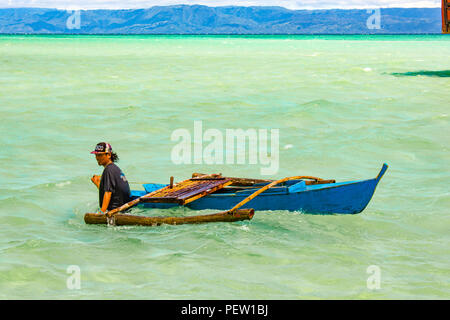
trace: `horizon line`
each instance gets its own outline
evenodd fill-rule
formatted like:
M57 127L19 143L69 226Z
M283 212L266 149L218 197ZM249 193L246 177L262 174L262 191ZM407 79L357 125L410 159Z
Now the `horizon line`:
M327 36L343 36L362 35L369 36L410 35L442 35L446 36L446 34L441 33L437 32L419 33L347 33L297 33L293 34L285 33L278 33L274 34L266 33L250 33L246 34L230 33L64 33L0 33L0 36L7 35L30 35L35 36L50 35L73 36L77 35L86 36L157 36L227 36L318 36L322 35Z
M178 7L182 6L193 7L222 8L238 7L259 8L278 8L285 9L291 11L323 10L353 10L388 9L433 9L437 8L441 9L441 6L429 7L431 6L425 7L380 7L370 6L360 7L344 8L340 7L318 8L309 8L309 7L298 9L291 9L286 7L280 6L257 6L253 5L249 6L241 5L217 5L219 6L196 4L176 4L172 5L159 5L144 7L120 7L114 8L100 7L86 8L84 7L71 5L63 7L42 7L38 6L34 7L21 7L8 6L4 7L0 6L0 9L44 9L67 10L82 10L86 11L101 10L138 10L154 8L169 7Z

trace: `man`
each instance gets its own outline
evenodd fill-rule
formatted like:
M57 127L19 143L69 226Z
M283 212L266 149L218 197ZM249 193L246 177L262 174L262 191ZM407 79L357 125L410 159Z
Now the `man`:
M95 156L99 166L103 166L104 170L101 176L95 175L90 180L99 188L99 197L100 213L104 214L108 211L121 206L130 201L130 190L128 182L121 170L114 162L118 161L119 159L116 153L112 151L112 148L110 144L105 142L101 142L96 145L95 150L90 153L95 155Z

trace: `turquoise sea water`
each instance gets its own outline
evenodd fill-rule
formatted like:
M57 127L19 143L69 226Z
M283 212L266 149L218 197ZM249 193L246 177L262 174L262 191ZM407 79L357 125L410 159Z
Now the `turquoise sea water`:
M0 299L414 299L450 299L449 275L450 218L449 163L450 40L448 36L421 36L0 36ZM274 178L297 175L312 175L341 181L374 178L385 161L390 166L368 207L360 215L311 215L298 212L257 212L253 220L244 222L154 227L113 227L85 225L83 215L97 209L98 192L89 177L102 171L89 153L99 141L109 141L120 156L119 164L136 190L142 182L167 183L171 175L178 181L189 178L192 172L219 172L231 176ZM272 177L260 176L260 164L210 165L175 165L171 160L171 133L180 127L193 131L193 120L202 120L204 128L280 129L279 171ZM81 272L81 289L70 290L66 285L69 265L78 265ZM380 269L380 289L368 289L368 267L374 265ZM178 209L147 211L149 215L210 213Z

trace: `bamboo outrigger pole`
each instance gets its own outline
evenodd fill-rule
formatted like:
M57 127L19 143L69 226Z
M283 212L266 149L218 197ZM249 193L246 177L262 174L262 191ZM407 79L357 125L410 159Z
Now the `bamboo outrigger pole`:
M232 209L228 210L228 212L232 213L241 207L263 192L279 184L290 180L309 179L315 180L317 181L321 181L322 179L316 177L308 176L295 176L291 177L288 177L274 181L258 190L234 206Z
M241 209L231 213L227 211L213 214L182 217L151 217L122 214L118 214L114 215L114 225L120 226L127 225L154 226L159 226L162 224L178 225L185 224L195 224L213 222L230 222L246 220L252 220L254 213L254 209ZM87 213L84 218L87 224L105 224L109 223L105 214Z

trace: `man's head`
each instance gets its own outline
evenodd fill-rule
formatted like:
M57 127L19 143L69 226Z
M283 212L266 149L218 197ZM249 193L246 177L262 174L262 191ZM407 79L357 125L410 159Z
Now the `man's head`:
M118 157L116 153L112 151L112 148L110 144L105 142L101 142L96 145L95 150L91 152L91 154L95 154L96 158L97 161L99 166L103 166L107 165L110 161L114 162L118 160Z

